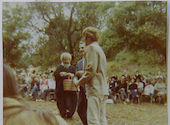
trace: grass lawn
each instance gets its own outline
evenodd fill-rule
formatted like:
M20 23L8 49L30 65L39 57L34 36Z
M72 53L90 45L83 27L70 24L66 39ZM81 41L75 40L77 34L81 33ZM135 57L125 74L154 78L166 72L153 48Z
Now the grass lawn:
M108 123L108 125L168 125L168 110L167 106L161 104L155 103L152 104L148 103L134 104L130 104L126 105L117 103L119 104L107 104L106 107L107 112L106 115ZM166 68L166 66L160 66L144 65L128 64L124 62L119 63L114 61L110 61L107 65L107 76L109 76L118 75L119 77L123 74L123 70L128 70L129 74L134 77L136 71L139 70L141 75L149 76L153 76L153 77L157 75L157 71L161 70L162 73L165 77L167 73ZM34 109L43 109L45 108L54 111L54 113L58 114L58 110L56 104L56 102L51 102L47 101L43 102L27 101L28 104ZM66 120L69 125L83 125L76 111L72 119L70 119Z
M107 117L108 125L168 125L168 117L167 106L160 104L155 103L151 104L149 103L133 104L123 105L125 104L121 104L117 103L119 104L108 104L106 105L107 111ZM48 101L43 102L27 101L28 104L34 109L45 109L43 108L49 109L55 112L57 112L56 102L52 102ZM66 120L69 125L83 125L77 113L78 112L76 112L73 117L73 119L70 119Z

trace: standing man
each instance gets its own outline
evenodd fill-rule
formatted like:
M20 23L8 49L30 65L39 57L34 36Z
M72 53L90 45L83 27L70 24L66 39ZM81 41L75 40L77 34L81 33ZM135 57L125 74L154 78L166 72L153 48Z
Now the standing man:
M79 80L75 82L75 84L76 86L86 84L86 90L88 103L87 108L87 117L88 125L107 125L106 114L106 101L108 98L108 87L106 77L107 64L106 57L102 49L97 42L99 38L98 29L97 29L93 27L88 27L83 30L83 35L85 38L86 43L87 47L85 61L85 72Z
M84 125L87 125L87 103L86 94L85 85L80 85L79 97L78 102L78 107L77 111L80 118ZM85 60L84 55L85 57L85 52L86 46L84 41L81 41L79 45L79 50L82 56L82 59L77 62L76 69L77 70L76 74L79 80L81 78L84 73L84 66Z

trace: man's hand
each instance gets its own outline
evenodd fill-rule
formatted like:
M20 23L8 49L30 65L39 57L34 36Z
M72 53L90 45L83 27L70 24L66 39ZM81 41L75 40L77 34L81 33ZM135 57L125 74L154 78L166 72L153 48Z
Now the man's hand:
M71 73L67 73L68 77L68 78L72 79L74 76L75 75Z
M79 84L77 79L74 79L74 84L76 88L77 88Z
M81 76L84 74L84 71L78 71L77 70L76 75Z
M65 72L60 72L60 76L67 76L69 74Z

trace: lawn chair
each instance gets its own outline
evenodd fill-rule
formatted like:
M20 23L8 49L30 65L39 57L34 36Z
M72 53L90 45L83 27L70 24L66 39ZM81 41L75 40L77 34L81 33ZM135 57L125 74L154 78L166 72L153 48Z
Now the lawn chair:
M54 97L55 92L49 92L46 97L47 102L48 101L50 101L55 98Z
M118 97L119 102L122 104L121 96L120 93L116 93L115 96L116 100L115 98L116 101Z
M141 101L141 96L136 96L137 100L137 103L140 103ZM128 89L128 98L130 101L130 97L132 96L132 94Z
M145 101L143 100L149 99L151 104L152 104L153 100L153 94L149 95L145 95L143 92L141 95L141 101Z

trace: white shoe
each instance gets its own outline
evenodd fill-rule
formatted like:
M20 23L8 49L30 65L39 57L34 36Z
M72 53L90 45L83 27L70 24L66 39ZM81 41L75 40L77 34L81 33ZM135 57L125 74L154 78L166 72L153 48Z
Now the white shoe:
M128 103L131 101L127 98L126 101Z
M41 101L41 102L45 100L41 99L38 99L35 101Z
M124 100L123 104L127 105L127 104Z
M55 100L51 100L52 103L56 101Z

